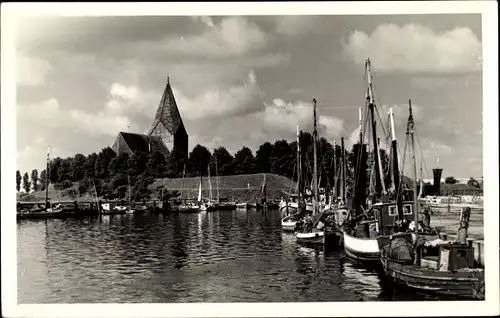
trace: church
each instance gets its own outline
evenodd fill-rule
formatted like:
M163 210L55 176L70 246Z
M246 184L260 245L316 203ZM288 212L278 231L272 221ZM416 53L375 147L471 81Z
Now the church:
M111 147L118 155L125 153L130 155L139 151L149 153L157 151L166 156L174 149L182 154L186 159L188 154L188 136L174 97L169 78L167 78L167 83L151 126L147 135L134 133L123 132L119 132L117 137Z

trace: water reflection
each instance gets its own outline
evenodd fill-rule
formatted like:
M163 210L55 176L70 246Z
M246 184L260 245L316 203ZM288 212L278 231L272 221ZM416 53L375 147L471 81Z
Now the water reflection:
M294 234L281 232L281 216L279 211L236 210L193 214L156 215L152 213L140 215L111 215L73 219L41 221L19 221L18 226L18 294L20 303L147 302L224 302L317 301L396 300L414 297L414 293L402 292L386 285L379 274L349 262L341 250L329 251L298 246Z

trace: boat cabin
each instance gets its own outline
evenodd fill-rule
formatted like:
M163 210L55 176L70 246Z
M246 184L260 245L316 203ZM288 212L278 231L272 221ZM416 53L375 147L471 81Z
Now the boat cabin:
M433 244L433 240L424 244L424 250L420 249L420 266L441 271L455 271L466 268L474 268L474 247L470 244L456 243L444 242Z
M397 223L399 219L397 203L396 201L392 201L388 202L378 202L372 205L376 221L375 224L375 231L380 235L390 235L394 233L399 231ZM402 201L403 214L403 218L408 219L408 226L412 220L414 221L413 213L414 203L413 201Z

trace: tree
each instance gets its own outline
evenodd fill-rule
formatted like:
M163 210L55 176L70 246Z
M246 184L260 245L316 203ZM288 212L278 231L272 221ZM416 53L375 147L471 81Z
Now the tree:
M273 146L270 142L266 142L260 146L256 153L255 160L255 166L256 172L261 173L270 173L271 171L271 155L273 150Z
M171 178L174 178L181 177L183 172L184 166L186 164L186 160L184 154L180 151L178 151L174 146L174 148L171 152L166 159L165 171L164 176Z
M31 177L32 183L32 187L34 191L38 191L39 187L38 186L38 182L39 178L38 177L38 173L37 169L33 169L35 170L32 170Z
M190 171L193 176L202 175L206 175L209 162L210 164L211 155L210 151L205 147L198 144L194 147L192 151L189 155L189 160Z
M279 140L274 143L272 152L271 153L271 173L273 173L291 178L293 178L294 173L295 151L286 140Z
M85 166L86 158L84 155L80 154L76 154L70 164L71 168L71 180L74 181L78 181L82 180L85 176Z
M26 193L29 193L30 191L31 186L28 173L26 172L23 177L23 187Z
M237 152L236 153L234 157L233 163L234 169L234 173L238 175L239 174L250 174L254 173L254 157L252 151L247 147L243 147L242 149Z
M41 191L45 190L46 186L47 178L47 172L45 169L41 171L40 176L40 189Z
M20 190L22 177L20 172L18 169L16 172L16 189L18 193Z
M162 176L165 170L166 164L165 158L162 153L156 151L152 153L151 153L146 164L146 167L145 172L150 176L154 178L157 178Z
M467 183L468 185L476 188L480 188L481 187L478 181L476 180L472 177L471 176Z
M217 174L220 175L230 175L234 173L234 168L233 163L234 157L228 152L226 148L221 146L213 151L213 162L217 161Z
M456 184L457 182L457 180L452 176L447 177L445 179L445 183L448 184Z

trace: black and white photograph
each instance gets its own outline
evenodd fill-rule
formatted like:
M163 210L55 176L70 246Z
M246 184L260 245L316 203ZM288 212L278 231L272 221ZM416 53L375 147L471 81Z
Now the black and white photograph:
M395 316L499 315L498 162L498 3L491 1L384 2L130 3L2 4L2 247L2 314L9 317L167 317Z

